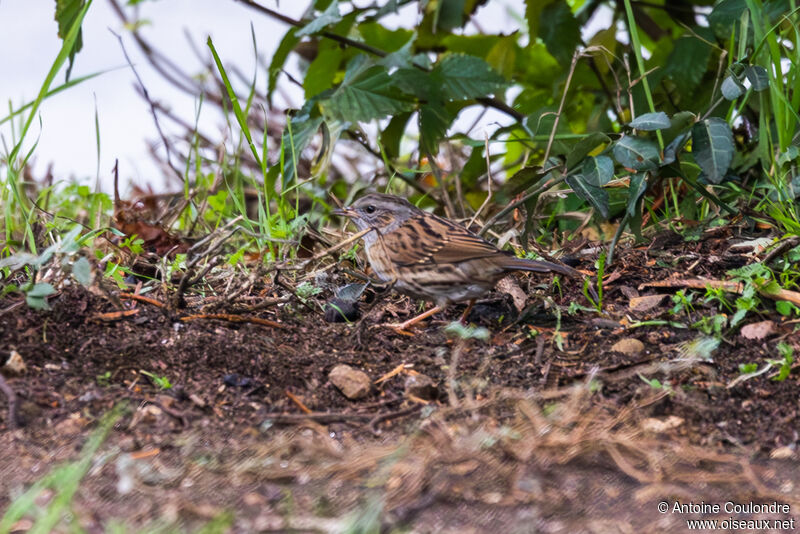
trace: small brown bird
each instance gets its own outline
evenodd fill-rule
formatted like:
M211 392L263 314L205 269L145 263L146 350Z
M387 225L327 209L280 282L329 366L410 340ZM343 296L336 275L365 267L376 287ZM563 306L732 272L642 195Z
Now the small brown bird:
M400 332L454 302L471 301L491 290L498 281L512 271L554 272L570 276L582 276L579 272L571 268L548 262L518 258L513 253L502 250L465 228L451 221L419 209L403 198L371 192L359 199L351 206L332 211L336 215L349 217L360 231L371 227L372 231L363 236L367 258L376 275L381 281L393 283L398 292L417 298L432 301L437 305L433 309L400 324L386 325Z

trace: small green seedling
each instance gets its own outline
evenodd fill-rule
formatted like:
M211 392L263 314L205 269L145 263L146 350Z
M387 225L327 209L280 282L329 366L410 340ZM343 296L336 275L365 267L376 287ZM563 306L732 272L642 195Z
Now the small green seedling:
M154 385L163 390L172 388L172 384L166 376L159 376L145 370L139 370L140 374L144 375L150 378Z

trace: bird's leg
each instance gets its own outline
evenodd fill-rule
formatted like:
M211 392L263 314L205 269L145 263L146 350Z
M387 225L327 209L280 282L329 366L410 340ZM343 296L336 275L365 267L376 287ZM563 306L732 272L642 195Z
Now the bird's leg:
M470 299L467 307L460 318L460 322L465 325L467 324L467 319L469 315L469 314L473 308L475 303L475 299Z
M407 330L409 327L425 319L444 309L444 307L437 305L417 316L402 323L395 323L382 325L389 328L400 334L413 336L414 334Z

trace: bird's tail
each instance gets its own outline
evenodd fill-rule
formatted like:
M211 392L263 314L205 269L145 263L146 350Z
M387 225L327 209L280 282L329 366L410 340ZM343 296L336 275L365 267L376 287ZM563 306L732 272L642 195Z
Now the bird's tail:
M553 272L576 278L584 276L580 272L570 267L553 263L552 262L533 260L509 256L507 261L503 262L503 267L508 270L520 270L525 271L540 272L544 273Z

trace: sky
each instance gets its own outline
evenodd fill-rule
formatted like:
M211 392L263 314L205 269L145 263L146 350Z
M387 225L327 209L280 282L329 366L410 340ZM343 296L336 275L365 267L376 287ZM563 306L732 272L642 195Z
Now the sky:
M157 190L174 190L177 184L167 181L148 153L148 144L159 140L148 105L135 91L136 78L125 60L122 49L114 32L121 35L127 51L153 100L166 104L191 124L195 114L195 99L175 89L150 67L106 0L94 0L83 25L83 49L76 57L71 79L98 72L104 73L50 98L43 103L28 135L23 152L37 143L32 162L34 176L41 177L52 162L56 181L74 180L90 185L94 185L98 170L102 189L110 193L113 183L111 170L118 158L123 196L129 183L150 184ZM254 27L260 54L268 61L288 27L232 0L155 0L140 3L140 18L150 22L140 31L153 45L191 73L200 73L202 67L186 37L188 31L196 47L206 53L205 40L210 35L224 63L237 65L245 72L252 72L254 61L250 25ZM1 119L7 115L9 106L15 109L35 98L61 46L54 17L55 2L51 0L0 0L0 83ZM484 31L509 31L518 25L508 11L522 12L522 0L491 0L477 15ZM301 18L309 1L263 0L262 4L296 19ZM221 132L225 124L220 116L210 112L201 115L200 126L205 132ZM9 152L14 142L10 121L0 125L0 151ZM95 120L95 111L99 121L100 153L98 161ZM64 71L57 76L53 87L64 82ZM415 12L408 21L393 21L403 25L413 25ZM170 134L169 123L162 119L161 126ZM298 90L296 106L303 102ZM261 70L262 82L266 74Z

